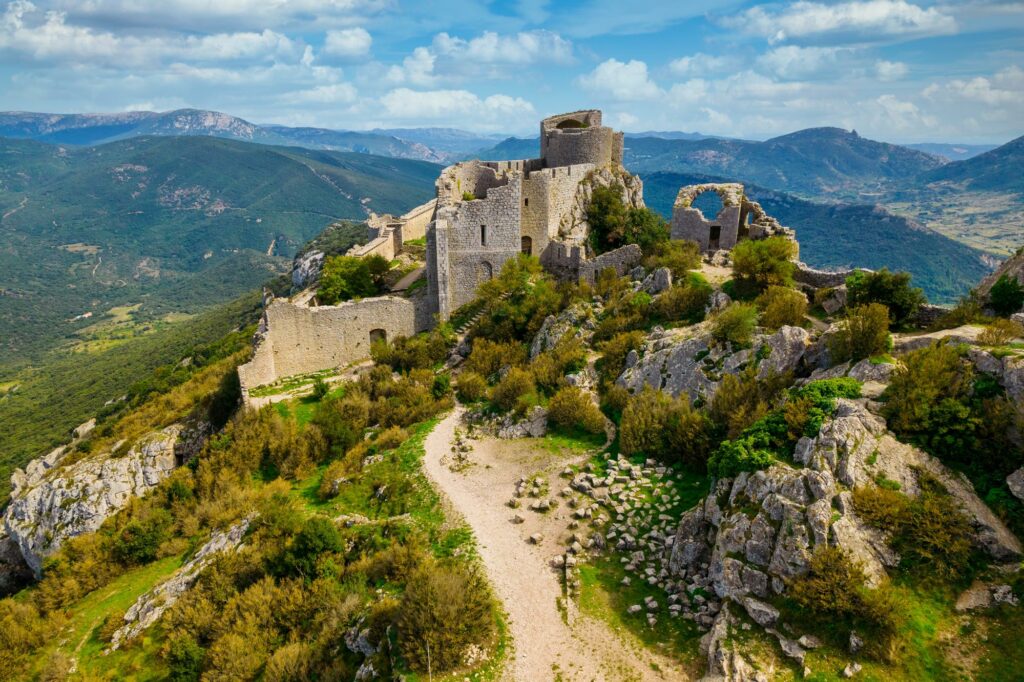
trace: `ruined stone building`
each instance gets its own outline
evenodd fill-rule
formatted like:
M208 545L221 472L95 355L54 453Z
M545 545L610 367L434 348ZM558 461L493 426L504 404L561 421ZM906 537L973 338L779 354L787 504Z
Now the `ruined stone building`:
M510 161L470 161L445 168L437 182L437 207L433 223L427 228L429 294L442 320L474 297L477 286L497 273L505 262L520 252L538 256L544 264L575 258L577 267L585 258L583 239L563 234L581 186L594 170L621 167L624 134L602 126L601 111L587 110L550 117L540 123L540 158Z
M705 253L720 250L731 250L741 239L758 239L770 236L780 235L795 239L792 231L784 227L775 219L767 215L758 203L746 198L743 185L736 183L708 183L681 188L674 203L670 238L695 241ZM713 216L705 217L701 210L693 206L696 199L706 192L714 192L721 201L721 209Z
M537 256L546 269L562 279L592 279L608 266L623 274L640 262L640 247L631 245L597 256L589 252L586 215L595 186L618 187L627 206L644 207L642 182L622 168L623 134L603 125L600 110L585 110L545 118L540 124L540 147L537 159L463 162L444 168L436 182L436 198L399 217L370 215L367 242L348 251L353 256L381 255L389 260L402 253L404 243L426 237L426 285L410 296L389 295L319 307L311 289L288 300L275 300L268 305L256 339L253 360L238 369L244 391L289 376L340 367L368 357L372 341L423 332L474 298L479 285L497 275L506 261L521 253ZM741 239L791 233L744 196L741 184L718 184L682 188L676 201L671 226L671 238L696 240L705 252L731 248ZM723 209L708 220L693 204L694 198L709 190L721 196Z

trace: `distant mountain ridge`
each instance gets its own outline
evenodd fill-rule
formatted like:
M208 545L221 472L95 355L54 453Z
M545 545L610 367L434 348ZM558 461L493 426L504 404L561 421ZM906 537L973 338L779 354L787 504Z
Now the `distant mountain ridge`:
M1024 135L999 147L965 160L950 163L925 174L920 178L927 183L953 183L961 185L966 189L992 191L1004 191L1024 193Z

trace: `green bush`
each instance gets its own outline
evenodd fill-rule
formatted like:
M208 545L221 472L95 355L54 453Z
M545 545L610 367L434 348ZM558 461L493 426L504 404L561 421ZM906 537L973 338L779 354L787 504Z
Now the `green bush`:
M753 437L748 436L732 440L727 440L722 443L709 458L707 466L709 473L718 478L731 478L744 471L754 471L766 468L774 462L774 455L769 451L759 446Z
M704 471L711 442L710 437L711 423L703 413L693 408L685 394L676 398L646 385L641 392L630 398L622 412L620 428L620 448L624 454L643 454L670 463L679 462L697 471Z
M656 246L652 254L644 259L643 264L649 271L662 267L667 267L672 273L674 279L678 282L684 280L690 273L689 271L699 269L701 264L701 255L699 245L696 241L682 240L670 240L659 242Z
M484 338L497 342L522 340L534 337L547 316L558 314L565 305L564 295L551 275L542 268L538 259L531 256L520 255L505 262L499 275L481 284L478 290L478 302L484 312L470 333L473 340Z
M319 401L326 397L330 389L327 383L322 378L318 377L314 380L312 396L318 401Z
M314 516L307 519L282 556L280 566L285 575L296 575L311 581L317 574L317 563L321 556L327 553L336 553L344 551L345 547L344 541L338 528L331 520L321 516Z
M486 396L487 388L487 382L481 375L475 372L466 370L459 374L456 381L456 391L460 400L467 403L475 402L482 399Z
M745 429L763 417L770 411L771 404L783 389L792 382L791 377L786 375L771 376L759 381L757 368L752 364L737 374L724 374L709 407L709 415L720 431L725 433L727 438L735 438Z
M383 290L383 276L387 271L388 262L381 257L375 255L365 258L346 256L332 256L325 260L321 274L317 296L323 305L332 305L352 299L378 295Z
M396 371L407 372L413 369L431 369L445 360L455 339L454 332L448 324L442 324L429 332L418 334L412 337L397 336L392 344L385 340L375 341L371 346L371 356L376 363L388 365Z
M157 558L160 545L168 538L173 520L170 512L165 509L157 508L148 511L140 518L132 519L120 530L115 541L113 549L114 556L124 564L133 565L147 563Z
M746 240L739 242L732 251L733 273L738 285L742 284L758 292L763 291L770 286L791 286L796 265L791 260L797 256L797 244L786 237L778 236L759 240Z
M546 395L551 395L565 383L564 375L577 372L586 366L586 350L578 339L567 337L561 340L551 350L540 353L530 364L530 368L538 388Z
M506 411L522 407L520 399L534 392L536 389L532 373L527 370L517 367L512 367L503 379L492 389L491 400L499 409Z
M548 406L548 422L566 429L578 428L591 434L599 434L604 432L604 416L588 395L579 389L567 386L559 390L550 400Z
M463 656L470 645L486 645L493 637L493 604L485 579L475 570L455 563L439 565L426 564L412 574L402 597L398 620L398 639L403 656L414 671L425 672L442 673L463 664Z
M831 631L842 629L842 640L847 640L851 631L856 630L865 641L865 653L875 658L890 661L896 660L901 652L908 619L907 608L888 584L873 589L866 587L866 577L862 568L852 562L839 547L819 547L812 555L808 573L789 584L789 598L800 608L797 617Z
M889 345L889 331L890 315L885 306L878 303L869 303L848 308L846 317L840 322L836 333L828 337L827 344L833 363L836 364L850 360L854 362L887 352Z
M639 351L642 347L645 336L644 332L636 331L618 333L602 344L599 348L602 354L594 365L602 381L613 382L619 377L624 370L626 356L632 350Z
M1005 317L1021 310L1024 305L1024 288L1016 277L1010 277L1003 273L989 290L989 304L998 315Z
M653 252L659 244L669 239L669 231L668 224L661 216L647 208L637 208L626 206L622 199L624 189L621 184L616 183L607 187L595 186L592 191L590 204L587 209L587 221L589 225L591 246L595 252L602 253L627 244L639 244L645 253Z
M1024 336L1024 326L1017 322L1002 318L998 318L984 328L986 329L978 336L978 342L984 345L991 346L1001 346L1005 345L1014 339Z
M752 304L740 302L733 302L717 314L712 321L712 335L717 341L733 343L738 346L744 346L750 343L757 325L757 308Z
M188 634L174 636L170 641L166 655L169 671L169 679L173 682L198 682L202 672L202 665L205 654L205 650Z
M486 379L490 379L496 376L501 368L507 366L518 366L526 363L527 351L520 342L493 342L485 338L478 337L473 340L471 352L464 365L465 370L476 373Z
M685 321L691 324L698 323L704 319L705 310L709 303L713 290L705 281L674 286L657 297L654 304L654 312L662 319L668 321Z
M885 268L875 272L856 271L847 278L847 304L851 307L875 303L884 305L887 309L892 324L901 326L910 322L920 307L926 300L922 289L910 287L910 273L902 272L894 273Z
M770 286L765 292L758 296L755 302L761 312L760 319L763 326L769 329L774 330L786 325L793 326L803 326L808 306L807 298L803 293L787 287L777 286Z

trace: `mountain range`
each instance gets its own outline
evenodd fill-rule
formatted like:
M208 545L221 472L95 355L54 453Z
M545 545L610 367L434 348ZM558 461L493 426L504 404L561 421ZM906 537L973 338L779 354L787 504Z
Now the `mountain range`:
M264 145L210 137L136 137L93 147L71 148L27 140L0 139L0 326L1 373L5 366L34 359L59 343L82 348L80 332L95 337L96 325L122 306L140 306L129 313L138 323L155 324L171 315L191 314L251 289L285 268L298 246L338 219L364 219L368 211L400 213L430 198L439 166L426 162L361 154Z

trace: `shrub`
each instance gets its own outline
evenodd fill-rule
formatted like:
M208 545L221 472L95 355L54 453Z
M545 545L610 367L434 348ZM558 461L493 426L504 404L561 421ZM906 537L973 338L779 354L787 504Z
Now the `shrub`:
M499 275L478 287L478 297L483 309L483 314L473 328L471 334L475 344L477 339L484 338L497 342L533 338L547 316L557 314L562 308L564 303L562 294L551 275L544 271L536 257L520 255L505 262Z
M762 325L770 329L775 330L785 325L800 326L804 324L808 306L807 298L804 294L796 290L780 286L771 286L758 297L755 303L761 311L760 319Z
M755 438L749 436L731 440L727 440L722 443L709 458L707 466L710 474L718 478L731 478L744 471L756 471L766 468L771 465L775 458L771 452L758 444Z
M113 547L114 556L124 564L142 564L156 559L160 545L167 539L173 520L169 511L159 508L145 510L141 518L132 519L122 528L118 534Z
M710 422L704 414L693 408L685 394L675 398L646 385L641 392L631 397L622 412L620 428L620 445L622 452L628 455L641 453L671 463L678 461L691 468L700 471L704 470L710 446Z
M535 386L532 374L527 370L517 367L512 367L506 375L492 390L491 400L497 407L504 411L508 411L521 406L519 402L521 398L535 391Z
M264 682L303 682L312 678L312 660L314 656L314 651L311 645L303 642L291 642L282 646L274 652L267 663L263 677Z
M418 334L412 337L397 336L392 344L384 340L375 341L371 346L371 355L376 363L388 365L397 371L406 372L416 369L429 369L442 362L447 356L450 348L456 337L448 324L442 324L429 332Z
M874 303L885 305L892 324L899 325L906 325L926 301L922 289L910 287L910 273L902 272L894 273L885 268L875 272L856 271L848 277L846 283L848 291L847 296L848 305L852 307Z
M691 323L697 323L703 319L713 291L711 287L705 282L673 286L673 287L659 295L654 304L655 313L662 319L670 321L685 321Z
M595 368L602 380L614 382L624 370L626 357L631 350L639 351L642 347L645 336L643 332L637 331L631 331L617 334L601 345L600 349L602 354L595 364Z
M586 364L586 351L578 339L567 337L559 341L554 348L539 354L530 364L530 369L538 388L547 395L553 394L564 382L564 375L581 370Z
M314 516L306 520L300 531L292 540L281 560L281 566L286 574L296 574L310 581L317 574L316 565L321 555L330 552L340 552L344 550L344 542L338 528L331 520L321 516Z
M336 496L340 491L340 485L352 475L352 467L347 456L346 458L333 461L324 469L318 491L318 497L322 500L330 499Z
M363 258L348 256L333 256L327 258L323 266L317 296L322 304L332 305L355 298L374 296L380 292L380 261L388 263L378 256Z
M428 661L432 672L442 672L453 669L463 663L463 656L468 646L486 644L493 635L493 605L485 580L476 570L459 564L436 564L428 563L414 572L409 580L402 598L398 619L398 639L403 655L414 671L428 671Z
M494 377L502 367L522 365L526 360L526 351L522 344L514 342L501 343L478 337L473 340L471 352L464 365L465 370L475 373L487 379Z
M626 244L639 244L646 254L653 252L659 243L667 241L669 237L668 225L662 217L649 209L630 207L623 202L622 196L624 189L621 184L615 183L608 187L596 186L592 190L590 203L587 209L587 221L589 225L591 245L594 251L598 253L614 249Z
M686 278L690 270L697 270L701 264L701 257L699 245L696 241L682 240L669 240L659 242L654 249L653 254L644 259L643 264L649 271L661 267L667 267L672 273L674 279L678 281Z
M839 323L837 332L827 337L827 344L833 363L837 364L848 360L856 361L884 353L889 348L889 313L885 306L878 303L871 303L848 308L846 317Z
M548 405L548 421L566 429L578 428L591 434L599 434L604 432L604 417L588 395L576 387L564 387L554 394Z
M757 308L751 304L740 302L733 302L720 312L713 318L712 337L721 342L729 342L739 346L744 346L750 343L757 324Z
M1001 346L1005 345L1015 338L1019 338L1024 335L1024 326L1017 322L1004 318L1000 318L995 320L985 328L978 338L979 343L989 346Z
M808 573L789 584L789 596L800 609L802 617L816 624L830 629L838 626L848 631L856 630L865 640L865 653L886 660L895 660L902 644L902 635L908 619L906 608L889 586L883 585L871 590L865 585L866 577L862 568L850 560L839 547L825 547L816 549L811 559Z
M376 448L380 451L388 450L396 448L403 444L409 438L409 434L404 428L394 426L385 429L379 433L373 443Z
M1024 305L1024 288L1016 277L1010 277L1003 273L989 290L989 304L996 313L1001 316L1008 316L1021 310Z
M797 247L795 242L785 237L779 236L758 240L747 240L739 242L732 251L733 273L738 283L746 284L757 291L762 291L773 285L784 286L792 286L795 264L791 261L797 255Z
M169 679L175 682L196 682L200 679L205 651L189 634L181 634L173 637L168 644L166 656L169 670Z
M318 401L320 401L326 397L330 390L328 385L322 378L318 377L314 380L312 396Z
M790 380L784 376L769 377L766 381L758 381L756 366L751 365L738 374L724 374L709 408L709 415L720 430L725 432L728 438L735 438L745 429L769 413L771 403Z
M335 455L341 454L362 440L363 432L368 425L371 402L367 395L360 391L350 391L343 396L323 401L317 407L311 423L316 425L327 440Z
M481 375L473 371L465 370L458 375L456 382L456 391L458 396L461 401L469 403L475 402L485 397L487 390L487 383Z

